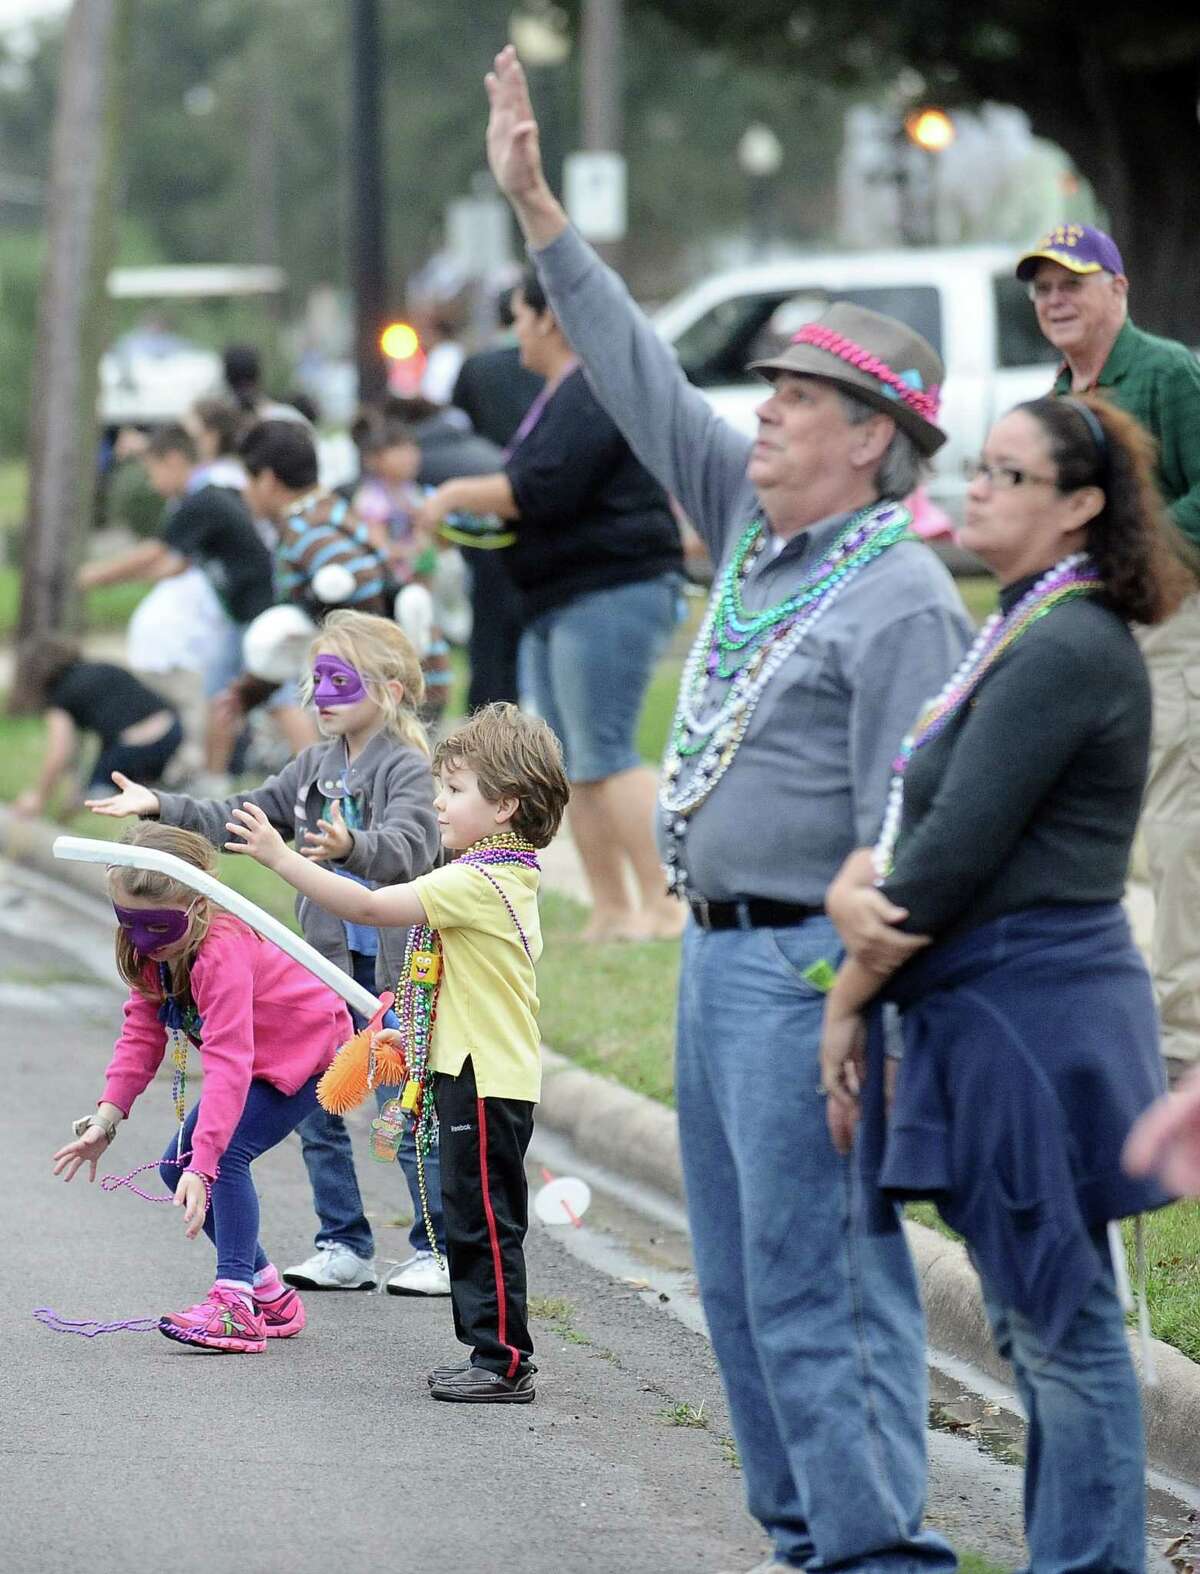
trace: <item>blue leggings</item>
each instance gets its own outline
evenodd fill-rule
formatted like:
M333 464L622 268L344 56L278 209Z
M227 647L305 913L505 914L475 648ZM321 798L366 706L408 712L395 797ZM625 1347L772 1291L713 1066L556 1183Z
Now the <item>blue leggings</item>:
M286 1094L263 1080L252 1079L240 1120L219 1163L219 1175L212 1187L211 1204L202 1227L217 1249L216 1277L251 1283L254 1273L270 1263L258 1239L260 1213L258 1196L250 1175L250 1164L262 1154L277 1145L317 1108L316 1086L318 1078L315 1074L294 1094ZM160 1174L170 1193L176 1190L181 1172L176 1161L176 1141L173 1137L160 1165ZM188 1153L200 1108L199 1101L189 1113L184 1125L182 1151Z

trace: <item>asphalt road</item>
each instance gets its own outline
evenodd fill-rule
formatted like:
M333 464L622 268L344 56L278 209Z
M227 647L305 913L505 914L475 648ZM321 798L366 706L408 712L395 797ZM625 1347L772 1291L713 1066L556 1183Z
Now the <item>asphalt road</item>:
M119 1015L119 993L94 978L112 943L100 928L0 871L0 1041L6 1074L0 1193L8 1226L0 1276L8 1344L0 1371L0 1566L17 1574L117 1574L314 1574L362 1564L433 1574L650 1574L749 1569L764 1553L762 1538L745 1513L721 1390L689 1276L686 1240L673 1224L600 1197L581 1231L533 1226L528 1248L540 1376L533 1406L472 1408L431 1402L424 1375L435 1362L458 1358L447 1302L344 1293L306 1296L310 1323L301 1338L271 1344L263 1357L218 1357L188 1351L149 1331L86 1340L48 1331L30 1313L48 1305L66 1318L131 1319L191 1304L212 1281L211 1247L185 1241L176 1210L51 1177L49 1156L96 1097ZM1019 1472L960 1437L931 1431L930 1517L963 1546L1011 1568L1021 1560ZM267 1248L281 1265L307 1255L315 1220L297 1142L292 1138L256 1165ZM122 1128L110 1167L123 1172L161 1153L173 1127L168 1080L160 1075ZM406 1256L407 1198L398 1171L362 1159L359 1170L383 1260ZM570 1159L547 1140L532 1171Z

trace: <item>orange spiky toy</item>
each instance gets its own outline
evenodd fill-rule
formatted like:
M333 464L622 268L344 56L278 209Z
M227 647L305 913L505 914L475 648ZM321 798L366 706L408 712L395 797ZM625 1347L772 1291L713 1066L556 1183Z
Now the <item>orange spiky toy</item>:
M357 1107L366 1097L372 1086L402 1084L407 1078L407 1064L401 1053L387 1045L379 1045L374 1052L374 1075L372 1080L372 1039L384 1024L384 1018L392 1003L392 995L385 995L381 1000L379 1010L368 1025L342 1046L317 1084L317 1094L320 1105L332 1114L343 1114Z

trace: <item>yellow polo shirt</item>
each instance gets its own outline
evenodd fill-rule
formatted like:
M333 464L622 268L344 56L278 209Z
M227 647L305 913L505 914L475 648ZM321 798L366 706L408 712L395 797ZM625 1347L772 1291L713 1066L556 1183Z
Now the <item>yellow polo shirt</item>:
M479 869L457 861L418 878L412 883L429 920L441 936L443 971L429 1060L430 1070L457 1076L470 1055L479 1095L536 1102L541 1096L540 1036L536 1021L539 1006L533 962L541 954L542 944L537 900L538 872L515 864L489 866L487 873L502 888L519 920L534 960L530 959L500 893Z

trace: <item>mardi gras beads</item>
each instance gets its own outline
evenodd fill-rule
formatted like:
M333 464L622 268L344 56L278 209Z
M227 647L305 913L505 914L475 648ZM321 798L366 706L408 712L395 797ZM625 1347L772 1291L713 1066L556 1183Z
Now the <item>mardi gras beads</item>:
M903 814L904 778L915 751L936 738L977 688L994 665L1031 626L1063 602L1097 592L1101 587L1100 575L1086 553L1068 555L1041 577L1006 615L994 614L986 621L966 656L939 693L924 706L912 730L902 741L895 761L881 833L872 853L878 883L882 883L892 871Z
M704 619L685 664L660 785L659 801L665 817L665 860L669 887L681 894L687 884L682 851L690 817L710 795L733 762L761 698L774 677L857 574L889 548L908 537L911 516L901 504L884 501L857 512L792 595L774 606L752 614L744 605L742 588L767 538L761 519L755 518L743 533L715 587ZM713 682L728 684L714 701Z

